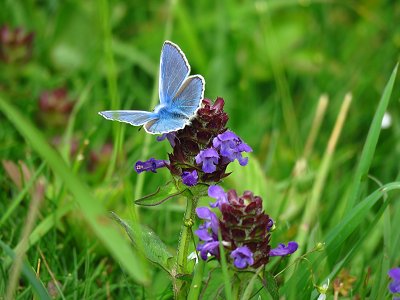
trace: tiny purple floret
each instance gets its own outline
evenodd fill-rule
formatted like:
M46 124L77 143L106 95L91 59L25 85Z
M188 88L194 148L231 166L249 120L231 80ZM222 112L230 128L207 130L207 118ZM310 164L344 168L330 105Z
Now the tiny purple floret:
M184 171L181 176L182 180L183 183L188 186L194 186L197 184L198 180L198 175L196 170L192 170L194 171Z
M196 209L196 213L199 218L204 220L206 221L204 224L205 228L211 228L213 233L216 235L218 235L219 222L218 218L215 213L211 211L208 207L199 207L197 208Z
M273 219L270 218L267 224L267 231L270 232L274 225L274 223Z
M228 200L227 193L225 193L222 187L215 185L213 185L209 187L208 192L208 196L217 200L216 202L210 204L211 207L216 207L220 208L223 202L224 203L228 203Z
M150 171L154 173L156 173L156 169L164 167L168 164L168 161L164 160L157 160L153 158L150 158L149 160L142 162L144 161L140 161L136 162L135 166L135 170L138 174L139 173L146 171Z
M213 173L216 169L216 164L217 164L219 160L219 156L217 151L216 150L212 148L207 148L209 149L201 150L200 152L195 158L196 163L198 164L202 164L202 168L203 172L208 173Z
M218 255L219 251L218 246L219 248L218 233L219 224L218 217L207 207L200 207L196 209L196 213L199 218L205 220L205 221L199 228L195 233L203 243L202 243L197 246L197 250L200 251L200 255L203 260L207 260L208 253L215 256Z
M157 141L162 141L166 139L168 140L171 146L171 147L175 147L175 141L176 133L174 132L168 132L170 133L165 133L160 136L157 136Z
M251 266L254 263L253 254L250 249L246 246L236 248L234 251L233 250L230 256L234 261L234 265L239 269L243 269L247 267L247 266Z
M236 159L239 161L240 165L245 166L248 162L248 158L243 158L241 152L252 152L252 148L242 141L236 134L231 131L226 131L213 139L213 147L218 150L222 157L226 158L232 162Z
M215 256L217 256L219 252L219 242L217 241L211 241L213 242L208 242L203 244L199 244L197 247L197 250L200 251L200 256L205 262L207 259L208 254Z
M389 284L389 287L388 287L391 293L400 293L400 268L394 268L388 271L388 275L392 278L393 281Z
M287 246L284 245L286 244L279 244L279 246L275 248L270 250L269 256L285 256L293 253L298 249L298 245L296 242L293 241L289 242Z

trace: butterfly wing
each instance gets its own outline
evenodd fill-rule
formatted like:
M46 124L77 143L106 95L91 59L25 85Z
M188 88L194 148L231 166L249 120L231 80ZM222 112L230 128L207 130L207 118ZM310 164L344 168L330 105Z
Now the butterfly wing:
M109 120L112 120L127 123L136 126L140 126L150 121L157 119L157 114L150 112L145 111L127 110L114 110L112 111L105 111L99 112L100 115Z
M174 110L187 116L189 119L194 116L195 113L200 106L200 102L204 97L204 93L205 83L204 78L200 75L194 75L187 78L182 85L175 95L170 105L172 110Z
M164 114L159 118L148 122L144 125L144 129L149 133L154 134L160 134L167 133L178 130L184 128L188 121L188 119L185 115L168 113L169 114Z
M178 46L170 41L165 41L161 53L160 63L159 84L159 93L160 103L163 105L169 105L176 94L185 80L188 76L190 72L190 66L184 54Z

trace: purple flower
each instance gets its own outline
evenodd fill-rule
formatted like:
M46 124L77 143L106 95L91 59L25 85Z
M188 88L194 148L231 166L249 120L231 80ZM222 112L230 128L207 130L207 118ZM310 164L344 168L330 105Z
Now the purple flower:
M160 136L157 136L157 141L162 141L166 139L168 140L171 146L171 147L175 147L175 141L176 133L174 132L168 132L170 133L165 133Z
M197 250L200 251L200 256L203 260L207 260L208 253L209 254L213 256L218 256L219 254L219 241L217 240L218 241L213 241L202 244L200 244L197 246Z
M197 246L197 250L200 251L200 255L203 260L207 260L208 253L212 255L217 256L219 255L219 251L218 246L219 246L218 235L219 222L217 216L207 207L200 207L196 209L197 216L205 221L199 228L195 233L204 243L202 243Z
M389 284L389 287L388 287L391 293L400 293L400 268L394 268L388 271L388 275L390 276L393 281Z
M253 254L247 246L237 247L234 251L231 252L231 257L234 261L234 265L239 269L243 269L247 267L247 266L251 266L254 263Z
M198 175L196 170L192 170L194 171L184 171L181 176L182 180L183 183L188 186L193 186L197 184L198 180Z
M197 164L201 164L202 162L202 168L203 172L208 173L213 173L216 169L216 164L217 164L219 160L219 156L217 151L216 150L212 148L207 148L209 149L201 150L199 153L195 158L195 160Z
M243 158L241 154L243 152L252 152L252 148L242 141L236 134L231 131L226 131L213 139L213 147L218 150L222 157L226 158L232 162L236 159L239 161L240 165L244 166L247 165L248 158Z
M274 222L273 219L270 218L267 224L267 231L270 232L271 230L271 228L272 230L274 226Z
M196 212L197 216L201 219L206 220L206 222L204 222L204 226L207 228L211 228L213 234L218 235L219 222L218 218L215 213L214 213L207 207L198 207L197 209L196 207Z
M216 207L220 208L222 203L228 203L228 199L227 195L221 187L216 185L213 185L209 187L208 192L208 196L216 199L217 201L214 203L210 203L210 206L214 208L215 207Z
M165 160L157 160L153 158L150 158L150 159L144 162L140 161L136 162L135 167L136 172L139 173L146 171L150 171L154 173L156 173L156 169L164 167L169 163Z
M280 245L276 248L270 250L269 256L285 256L294 253L298 248L298 244L295 242L292 241L288 243L288 247L283 244L278 244Z

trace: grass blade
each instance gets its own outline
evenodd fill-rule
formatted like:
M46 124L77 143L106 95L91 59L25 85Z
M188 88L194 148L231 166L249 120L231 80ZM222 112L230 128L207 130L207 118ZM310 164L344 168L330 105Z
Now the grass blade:
M24 260L21 271L24 276L25 276L32 286L32 287L37 294L39 298L39 299L46 300L51 300L51 298L42 283L36 276L34 272L32 271L32 267L28 265L29 264L25 261ZM1 239L0 241L0 246L7 255L12 259L14 259L16 255L15 254L13 250L8 247Z
M362 151L359 163L355 172L353 184L349 187L351 188L350 195L347 204L346 212L356 204L360 189L363 178L367 178L368 173L375 151L380 133L382 120L390 99L395 80L397 74L398 64L395 67L385 88L379 103L368 133L367 138Z
M97 199L93 197L87 185L75 175L56 151L50 147L43 136L33 124L27 120L11 105L2 97L0 97L0 108L24 138L29 141L33 149L42 157L57 176L61 178L65 185L75 197L75 199L80 206L83 216L96 235L110 252L112 256L124 266L129 274L138 282L145 283L148 281L148 274L139 260L138 257L129 244L118 232L112 225L107 213L104 208Z

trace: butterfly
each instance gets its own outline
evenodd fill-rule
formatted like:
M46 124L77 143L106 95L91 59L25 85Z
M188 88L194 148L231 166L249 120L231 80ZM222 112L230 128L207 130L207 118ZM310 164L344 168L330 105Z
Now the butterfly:
M185 127L196 114L204 97L205 79L200 75L195 75L189 76L190 72L190 66L185 55L177 45L169 41L165 41L162 48L160 60L159 85L159 96L160 102L152 112L136 110L126 110L104 111L98 113L108 120L110 120L128 123L134 126L143 126L146 132L153 134L161 134L176 131Z

